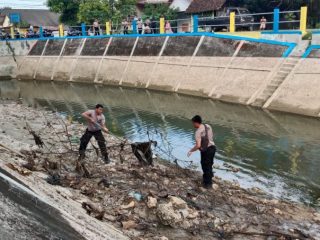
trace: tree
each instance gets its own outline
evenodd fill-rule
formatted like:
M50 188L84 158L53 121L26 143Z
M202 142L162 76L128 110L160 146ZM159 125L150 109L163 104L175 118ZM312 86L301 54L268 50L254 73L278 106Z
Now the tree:
M61 14L60 21L63 23L71 25L78 24L81 22L86 22L84 23L91 24L97 18L100 22L104 22L107 20L111 20L114 22L120 22L124 18L135 15L136 5L136 0L48 0L47 5L51 11Z
M133 16L136 14L136 0L116 0L118 1L113 0L109 0L109 3L112 11L111 12L111 18L112 22L117 23L121 22L123 19L128 17Z
M66 24L73 25L78 23L78 20L77 15L79 10L80 0L47 0L47 5L51 11L61 14L60 19L61 22Z
M297 17L296 16L294 13L290 12L290 13L285 14L284 19L285 17L285 20L290 22L289 24L288 22L288 26L291 28L289 29L294 29L295 24L292 22L295 21Z
M92 24L95 19L96 19L100 22L106 22L110 17L110 13L109 2L106 0L85 0L80 3L79 7L79 11L77 15L77 17L78 21L83 23Z
M159 19L162 17L164 17L169 20L176 19L178 10L170 8L168 4L146 4L144 10L144 18L150 18L154 17L155 19Z
M320 1L318 0L308 0L309 14L308 13L309 17L308 22L309 23L311 27L320 28Z

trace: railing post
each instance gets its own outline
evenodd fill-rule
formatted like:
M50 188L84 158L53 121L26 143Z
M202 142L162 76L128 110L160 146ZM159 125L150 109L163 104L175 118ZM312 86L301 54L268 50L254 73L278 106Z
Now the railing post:
M133 20L132 23L132 28L133 34L137 34L137 20Z
M231 33L234 33L236 29L235 28L235 12L231 12L230 15L230 24L229 29Z
M82 36L86 36L87 35L86 30L86 24L84 23L81 24Z
M62 37L64 36L64 29L63 24L60 24L59 27L59 36Z
M110 35L111 31L111 26L109 21L107 22L106 23L106 35Z
M300 21L300 32L301 30L304 34L306 32L307 28L307 10L308 10L307 6L303 6L302 8L301 6Z
M199 22L198 15L193 15L193 32L196 33L198 32L198 28Z
M43 38L44 37L43 32L43 27L41 25L39 30L40 38ZM60 30L59 29L59 31L60 31Z
M14 26L11 26L10 29L10 34L12 39L16 38L15 37L14 30Z
M162 16L160 19L160 34L164 34L165 32L165 20Z
M273 25L273 30L274 32L278 32L279 30L280 15L280 11L279 8L275 8L274 10Z

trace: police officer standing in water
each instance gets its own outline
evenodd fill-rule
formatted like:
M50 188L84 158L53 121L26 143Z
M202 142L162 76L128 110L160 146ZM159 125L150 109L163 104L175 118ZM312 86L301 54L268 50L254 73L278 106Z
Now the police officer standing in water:
M188 152L188 156L189 158L192 154L192 153L198 150L200 151L201 155L201 164L203 172L203 186L206 188L212 188L213 168L214 157L215 155L216 149L215 144L213 140L213 132L211 126L207 124L203 124L202 122L202 118L198 115L197 115L192 118L192 122L195 129L196 129L195 134L196 145Z
M87 120L88 124L86 131L80 140L79 156L79 160L83 160L85 157L85 152L88 144L93 135L98 143L98 144L105 163L108 164L110 163L106 146L106 141L102 133L103 130L106 134L110 131L106 128L105 123L105 117L103 114L103 107L101 104L97 104L94 110L89 110L81 114Z

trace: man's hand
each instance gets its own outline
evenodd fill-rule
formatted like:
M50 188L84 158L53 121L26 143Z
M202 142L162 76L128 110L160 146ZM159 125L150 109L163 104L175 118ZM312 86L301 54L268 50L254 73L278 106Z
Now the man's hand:
M94 119L90 117L89 120L91 123L95 123L95 120Z
M105 127L101 129L106 133L109 133L109 129L108 129Z
M191 151L190 150L187 154L188 158L189 157L191 156L193 152Z

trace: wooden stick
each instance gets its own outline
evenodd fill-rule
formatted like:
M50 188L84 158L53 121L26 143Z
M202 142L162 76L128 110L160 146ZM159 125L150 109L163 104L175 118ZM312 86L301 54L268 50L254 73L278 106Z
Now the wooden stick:
M0 147L1 147L9 151L18 155L19 156L24 158L25 156L19 152L15 150L10 148L11 147L6 146L1 143L0 142Z

